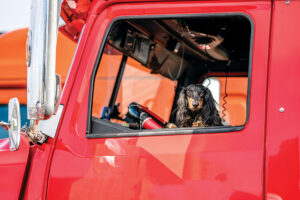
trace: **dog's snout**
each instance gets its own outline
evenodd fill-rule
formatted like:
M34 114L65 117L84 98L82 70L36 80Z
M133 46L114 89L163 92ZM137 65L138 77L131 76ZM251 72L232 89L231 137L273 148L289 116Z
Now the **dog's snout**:
M194 100L192 104L195 108L199 106L199 102L195 101Z

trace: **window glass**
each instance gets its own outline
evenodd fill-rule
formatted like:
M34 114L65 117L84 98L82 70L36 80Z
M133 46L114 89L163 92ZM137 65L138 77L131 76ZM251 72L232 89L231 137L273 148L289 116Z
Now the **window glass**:
M95 117L100 118L102 117L102 113L104 106L108 106L112 93L116 79L118 73L122 58L122 54L116 50L107 45L105 48L105 52L102 56L101 60L95 79L94 86L94 90L92 112L92 116Z
M247 77L227 77L227 85L226 82L226 78L224 77L220 77L216 78L220 81L220 113L221 117L232 126L236 126L245 124L246 120L247 97L248 79Z
M135 102L140 104L148 108L159 116L165 121L169 121L172 106L174 98L176 82L157 74L150 74L151 70L144 67L139 63L132 58L128 58L128 61L125 68L123 76L121 85L118 93L117 100L120 104L120 113L124 117L128 110L128 106L131 102Z
M209 77L203 81L203 85L204 85L210 89L212 93L217 104L218 109L221 117L227 124L234 126L242 125L245 123L246 119L247 94L248 77Z
M92 112L91 130L96 132L110 133L129 132L133 129L175 128L179 127L192 128L203 128L211 126L239 126L244 125L247 117L247 96L251 31L251 25L248 19L242 16L229 16L218 16L165 19L130 19L120 20L114 23L109 31L105 46L95 78ZM150 125L145 125L147 120L152 120Z
M220 105L219 107L220 101L220 81L215 77L208 77L210 78L206 78L203 82L202 85L207 86L205 87L209 88L212 93L212 95L213 97L216 102L216 106L219 111L220 109Z

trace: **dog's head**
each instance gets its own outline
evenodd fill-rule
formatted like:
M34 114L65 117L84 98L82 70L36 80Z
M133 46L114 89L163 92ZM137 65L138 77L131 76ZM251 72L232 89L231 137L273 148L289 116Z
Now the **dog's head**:
M193 112L196 112L202 109L203 105L204 97L206 92L203 86L199 85L190 85L184 89L182 94L185 96L185 99L187 103L187 109L188 109Z
M180 92L179 98L177 103L178 107L182 106L189 110L189 111L196 112L200 111L202 109L206 106L213 107L215 106L215 103L211 93L209 89L204 86L200 85L196 85L192 84L182 89L181 94Z
M180 93L179 98L177 102L177 111L176 118L178 123L182 126L189 117L189 115L193 113L195 114L199 113L204 121L205 123L214 124L216 123L210 121L215 121L214 118L218 121L216 124L219 124L220 118L218 114L218 112L216 108L216 103L214 99L210 90L204 86L200 85L196 85L192 84L182 89Z

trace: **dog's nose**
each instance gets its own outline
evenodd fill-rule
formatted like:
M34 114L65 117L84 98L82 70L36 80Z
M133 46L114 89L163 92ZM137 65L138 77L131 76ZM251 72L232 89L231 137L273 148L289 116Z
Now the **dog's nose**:
M197 102L193 102L192 104L195 108L198 107L199 103Z

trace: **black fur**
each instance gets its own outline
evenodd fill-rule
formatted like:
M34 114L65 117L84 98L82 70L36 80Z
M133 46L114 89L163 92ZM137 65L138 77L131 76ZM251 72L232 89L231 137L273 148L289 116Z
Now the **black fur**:
M180 92L179 98L177 102L177 107L176 120L179 127L195 127L192 123L199 122L205 126L223 126L222 121L216 108L216 103L209 89L201 85L189 85ZM188 108L187 94L188 90L190 95L192 94L192 98L197 100L201 99L202 101L202 108L198 110L193 111ZM200 94L201 96L198 95Z

